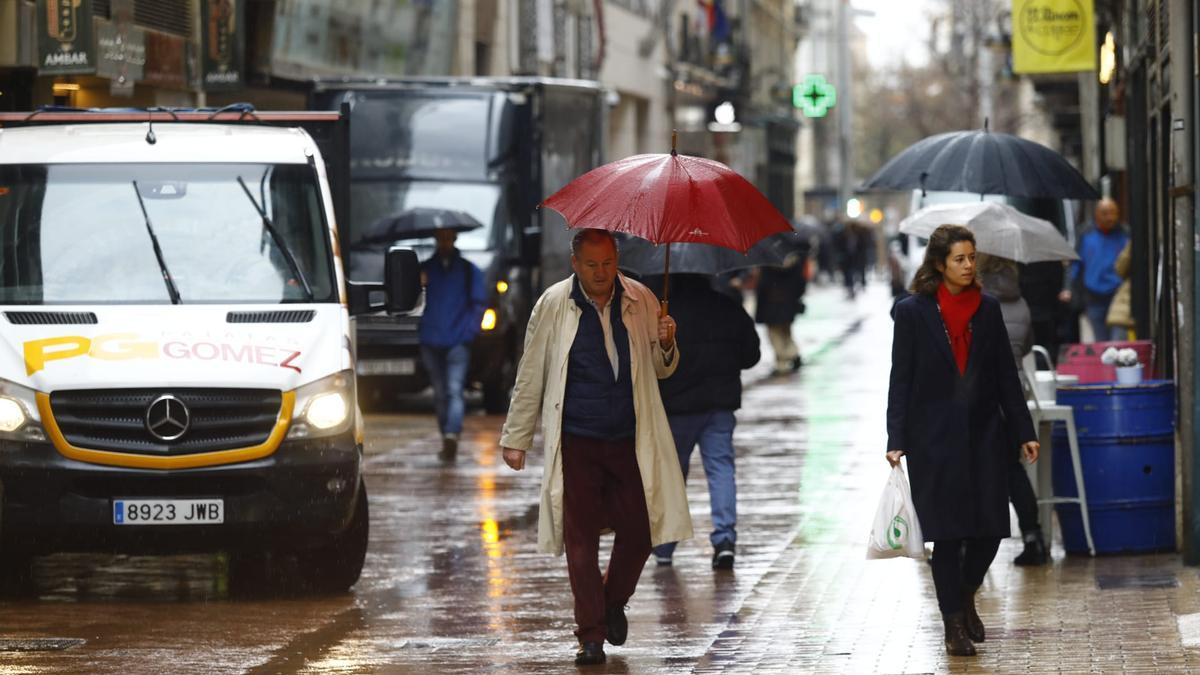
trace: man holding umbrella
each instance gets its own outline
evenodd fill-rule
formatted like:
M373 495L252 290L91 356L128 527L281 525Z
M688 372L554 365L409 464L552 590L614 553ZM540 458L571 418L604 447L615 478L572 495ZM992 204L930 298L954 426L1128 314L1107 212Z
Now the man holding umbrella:
M581 228L573 238L571 262L575 275L548 288L535 305L526 330L526 341L501 439L504 461L516 471L524 468L526 452L532 447L536 420L541 417L544 447L544 468L539 515L539 550L559 554L566 552L569 578L575 601L576 635L580 644L574 663L582 665L605 663L604 639L617 646L625 643L628 627L624 611L653 545L691 538L692 529L683 480L657 381L672 375L679 363L674 319L659 312L659 301L646 287L617 273L617 245L610 231ZM598 563L599 536L607 529L616 532L607 572L602 577Z
M457 232L449 226L434 231L436 246L435 253L421 265L421 273L426 292L426 302L419 329L420 349L422 361L434 391L435 407L442 439L442 448L438 456L444 461L451 461L455 458L465 410L463 391L471 354L470 345L479 332L482 318L487 306L483 276L480 270L464 258L455 246Z

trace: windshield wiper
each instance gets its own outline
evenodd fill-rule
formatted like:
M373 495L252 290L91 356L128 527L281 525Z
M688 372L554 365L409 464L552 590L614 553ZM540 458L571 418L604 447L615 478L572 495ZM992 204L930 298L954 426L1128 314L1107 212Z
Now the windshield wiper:
M267 231L284 258L291 272L300 284L305 294L306 300L311 302L314 298L310 285L302 272L292 251L274 225L265 210L265 199L263 205L259 204L250 191L242 177L238 175L237 180L249 200L261 217L263 228Z
M136 180L132 182L138 202L144 217L145 226L151 240L154 252L162 274L172 304L181 304L181 296L166 263L159 241L153 228Z

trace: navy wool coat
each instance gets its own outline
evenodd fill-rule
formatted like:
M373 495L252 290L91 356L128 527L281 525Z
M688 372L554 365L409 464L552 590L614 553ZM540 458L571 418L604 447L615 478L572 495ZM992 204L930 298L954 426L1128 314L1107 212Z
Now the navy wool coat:
M986 293L971 323L972 339L965 376L959 374L935 297L919 294L901 300L893 310L895 323L887 417L888 449L906 451L912 496L925 541L971 538L1002 538L1010 535L1007 478L1012 460L1014 438L1021 443L1037 439L1012 356L999 302Z

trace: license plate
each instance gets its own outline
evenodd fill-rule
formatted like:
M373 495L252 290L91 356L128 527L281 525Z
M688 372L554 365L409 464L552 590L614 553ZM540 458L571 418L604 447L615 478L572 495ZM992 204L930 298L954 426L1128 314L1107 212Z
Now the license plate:
M415 359L378 359L376 360L359 360L356 365L356 372L360 375L411 375L415 373L416 367Z
M118 525L175 525L220 524L224 522L224 508L223 499L122 499L113 501L113 524Z

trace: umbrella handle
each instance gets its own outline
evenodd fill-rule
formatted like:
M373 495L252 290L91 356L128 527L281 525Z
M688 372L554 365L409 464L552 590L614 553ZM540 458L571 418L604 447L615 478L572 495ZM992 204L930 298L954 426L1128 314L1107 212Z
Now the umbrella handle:
M668 314L669 298L669 277L670 255L670 242L665 244L666 247L664 261L663 296L660 306L660 318Z

